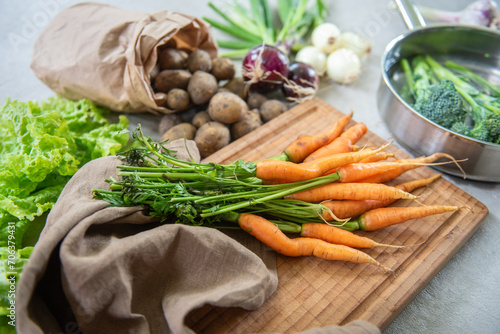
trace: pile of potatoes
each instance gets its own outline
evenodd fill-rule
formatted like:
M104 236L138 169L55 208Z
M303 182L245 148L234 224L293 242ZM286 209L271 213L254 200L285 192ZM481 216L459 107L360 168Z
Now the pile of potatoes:
M212 59L209 53L200 49L194 51L190 53L174 48L166 48L159 52L158 59L157 73L151 75L153 88L159 98L159 104L171 111L162 117L159 126L162 141L183 138L194 140L200 152L202 158L209 156L235 140L254 130L266 122L286 111L289 107L287 103L277 99L273 99L257 93L249 93L242 77L237 77L234 63L231 59L220 57Z

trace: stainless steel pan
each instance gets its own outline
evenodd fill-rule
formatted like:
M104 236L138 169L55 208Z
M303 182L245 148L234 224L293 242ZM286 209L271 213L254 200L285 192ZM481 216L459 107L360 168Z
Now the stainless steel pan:
M398 143L415 156L428 155L437 152L445 152L459 160L468 159L460 164L468 179L492 182L500 182L500 145L474 140L452 132L428 120L413 110L398 94L406 79L400 66L400 60L418 54L429 54L439 61L450 60L469 67L495 84L500 84L500 32L491 29L457 25L446 25L426 26L413 1L403 0L395 0L404 20L410 31L396 38L388 45L382 58L382 77L377 98L379 113ZM434 167L441 171L452 175L463 176L462 172L453 164Z

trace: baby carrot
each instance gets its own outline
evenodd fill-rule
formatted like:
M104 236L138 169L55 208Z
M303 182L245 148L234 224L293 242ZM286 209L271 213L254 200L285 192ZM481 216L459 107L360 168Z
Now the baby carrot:
M458 206L433 205L428 206L412 207L389 207L373 209L363 214L359 217L358 222L360 229L367 231L372 231L384 228L393 225L405 222L412 219L423 218L429 216L458 210Z
M384 201L374 200L331 200L320 203L328 209L322 212L322 217L328 221L340 219L345 219L358 216L363 213L375 208L382 207L378 206Z
M331 183L320 186L285 196L286 199L294 199L312 203L328 200L366 200L409 199L415 199L417 197L398 188L382 184L362 183Z
M396 246L379 243L369 238L357 235L349 231L343 230L335 226L323 223L305 223L301 225L301 231L300 233L301 237L317 238L333 244L339 244L355 248L372 248L378 246L400 248L404 246Z
M363 150L356 152L338 154L322 158L309 162L299 163L295 163L287 161L273 160L264 160L256 163L256 176L262 180L279 179L291 181L302 181L311 179L323 175L328 171L339 167L359 161L384 150L391 143L388 143L375 150Z
M377 153L359 161L358 163L365 163L376 162L380 161L385 160L390 157L394 157L394 154L382 151ZM324 174L324 175L328 175L336 172L338 170L336 169L332 169ZM371 150L371 148L367 148L364 150ZM356 150L354 151L357 151L357 147Z
M284 151L289 161L296 162L294 163L302 162L307 156L321 147L330 143L338 137L343 131L352 118L353 113L352 110L349 114L345 114L338 120L326 131L315 136L309 135L301 135L294 141L287 146Z
M429 156L425 156L413 159L405 159L394 161L382 161L370 163L354 163L342 166L336 171L339 175L339 181L344 182L382 183L394 179L407 171L429 165L440 158L448 158L456 162L450 155L443 153L436 153Z
M329 211L324 211L322 215L325 220L343 219L352 217L356 217L370 210L387 206L396 201L398 199L374 200L343 200L342 201L336 200L325 201L320 203L329 209ZM443 174L437 174L432 177L414 180L396 185L395 187L408 193L418 188L423 187L433 182Z
M241 228L274 250L283 255L292 257L307 256L314 256L329 260L336 260L347 261L355 263L370 263L383 267L379 262L367 254L354 248L343 245L333 244L327 242L319 239L304 237L300 237L292 239L287 237L276 225L262 217L248 213L241 213L238 219L238 223Z
M360 161L360 163L366 163L382 161L395 156L393 153L384 152L382 151L383 152L379 152L376 154L371 156Z
M352 151L351 149L352 145L359 141L367 131L367 127L363 122L358 122L353 126L344 131L340 136L333 141L327 145L321 147L309 155L304 159L304 162L308 162L327 156L340 153L344 153Z

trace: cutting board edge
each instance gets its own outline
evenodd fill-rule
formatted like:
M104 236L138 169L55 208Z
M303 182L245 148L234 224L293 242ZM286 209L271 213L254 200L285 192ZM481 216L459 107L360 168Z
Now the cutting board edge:
M473 235L487 215L487 210L486 206L448 181L443 180L446 184L446 190L459 195L465 194L478 205L483 207L483 215L479 215L476 221L471 221L474 227L458 235L447 244L443 243L443 246L450 247L450 251L432 262L433 266L426 274L414 278L418 283L407 289L393 284L393 291L398 293L403 296L396 299L367 303L361 303L348 315L344 319L337 323L324 323L323 326L332 325L338 325L359 318L369 321L384 329L391 323L394 319L422 290L442 268L459 250L472 235ZM258 310L248 313L244 312L241 314L236 310L232 310L235 312L229 311L227 314L239 314L243 317L239 320L251 320L246 326L239 326L232 321L229 323L224 323L224 328L230 328L232 331L253 328L253 330L262 330L266 331L270 328L264 324L258 324L254 318L253 314L259 314ZM314 112L314 108L321 112L341 112L321 99L316 98L299 106L302 111L296 110L300 115L304 115L308 111ZM237 156L238 150L233 148L246 147L249 139L244 137L232 144L233 146L224 149L207 158L213 161L222 162L232 155ZM273 120L259 129L264 133L272 131L276 128L283 127L283 123L291 119L288 115L284 114ZM403 271L405 264L411 267L411 263L420 253L409 258L397 267ZM408 154L397 148L391 147L389 149L402 153L402 157ZM370 315L362 314L363 310L378 310ZM419 263L423 267L430 266L427 262L431 261L427 259ZM384 290L384 284L382 284L373 290ZM208 332L215 327L208 325ZM439 232L435 231L436 237L440 236ZM365 300L377 298L376 295ZM422 170L431 170L427 166ZM226 314L224 310L219 314ZM289 329L283 332L288 332L292 329ZM296 120L297 115L292 117ZM307 131L306 126L303 131ZM220 325L220 321L216 321ZM399 290L404 290L403 293ZM381 308L385 310L380 311ZM269 124L268 128L265 127ZM422 174L428 173L427 171Z
M382 298L368 307L371 309L385 310L385 313L381 311L371 313L370 317L361 316L359 310L364 308L367 309L366 305L359 305L357 310L353 312L340 323L342 325L357 319L362 319L370 322L379 327L383 332L394 320L429 283L458 252L480 227L489 213L484 214L486 215L482 215L471 225L475 227L469 230L465 233L460 234L460 236L449 242L449 247L446 248L453 250L445 256L440 257L438 261L433 262L432 270L423 275L418 277L414 277L413 281L419 282L419 284L415 284L409 289L405 290L403 286L397 284L396 280L389 283L395 288L393 294L399 290L406 291L404 297L391 302L392 301ZM402 271L412 263L419 253L416 253L397 268L396 271ZM432 239L436 242L444 237L440 234ZM477 199L477 206L482 206L487 211L487 207ZM426 267L429 260L424 260L420 266ZM376 290L384 290L385 286L381 284ZM364 303L370 303L366 299ZM380 316L375 317L376 313ZM405 278L401 278L403 281Z

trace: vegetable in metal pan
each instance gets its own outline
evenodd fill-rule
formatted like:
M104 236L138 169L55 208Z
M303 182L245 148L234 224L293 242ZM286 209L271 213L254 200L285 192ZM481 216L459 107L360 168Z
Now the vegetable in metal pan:
M410 60L404 58L401 63L407 82L406 90L410 92L410 98L406 98L415 110L430 120L454 132L479 140L500 145L500 87L490 82L463 66L447 60L444 65L440 63L430 56L419 55Z

